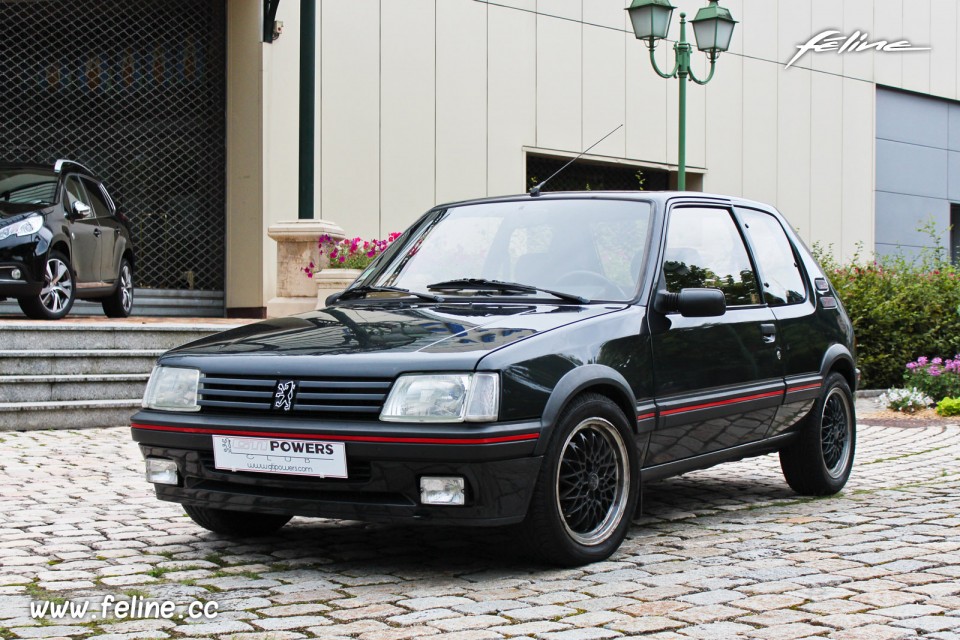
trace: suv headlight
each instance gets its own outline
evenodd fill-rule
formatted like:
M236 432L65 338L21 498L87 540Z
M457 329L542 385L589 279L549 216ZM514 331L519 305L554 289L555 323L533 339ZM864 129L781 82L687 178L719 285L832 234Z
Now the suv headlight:
M470 422L493 421L497 419L499 410L499 375L495 373L464 373L460 374L411 374L399 376L390 393L379 416L382 421L409 422Z
M170 411L196 412L200 410L197 401L199 378L199 370L165 366L156 366L153 370L146 388L142 404L143 408Z
M43 224L43 217L39 215L34 215L25 219L0 228L0 241L4 240L12 235L21 236L26 236L31 235L39 231Z

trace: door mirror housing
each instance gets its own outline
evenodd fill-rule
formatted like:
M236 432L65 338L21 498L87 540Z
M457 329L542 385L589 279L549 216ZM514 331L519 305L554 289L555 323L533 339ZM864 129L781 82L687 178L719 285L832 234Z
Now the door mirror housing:
M73 203L72 207L72 211L74 215L78 218L86 218L90 217L92 210L90 206L78 200Z
M678 293L673 293L661 291L657 294L654 307L659 313L679 313L685 317L712 317L725 315L726 305L724 293L720 289L712 288L684 288Z
M325 302L325 306L329 307L336 303L341 297L343 292L337 292L330 295L326 297Z

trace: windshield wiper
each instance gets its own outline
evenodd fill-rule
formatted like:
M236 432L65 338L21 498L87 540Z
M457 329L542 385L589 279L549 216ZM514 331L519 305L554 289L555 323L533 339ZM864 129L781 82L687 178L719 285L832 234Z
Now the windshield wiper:
M377 286L365 285L349 289L343 292L339 299L342 300L351 297L373 293L383 292L400 293L407 295L416 297L420 299L435 302L445 302L443 297L430 294L411 291L403 288L390 286Z
M505 293L532 293L543 292L566 301L586 304L591 301L587 298L569 293L561 292L525 284L480 278L461 278L436 283L426 286L432 290L493 290Z

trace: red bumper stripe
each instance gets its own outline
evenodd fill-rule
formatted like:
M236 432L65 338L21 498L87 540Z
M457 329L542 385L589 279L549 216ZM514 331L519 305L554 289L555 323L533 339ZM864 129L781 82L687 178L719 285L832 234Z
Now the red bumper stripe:
M782 395L784 391L780 391L768 392L754 395L738 397L726 400L683 407L661 411L662 416L721 406L754 400Z
M483 444L492 444L535 440L539 438L539 433L531 433L483 438L433 438L343 435L253 431L230 429L204 428L198 427L180 427L132 423L130 428L149 430L196 434L249 436L253 437L284 438L333 441L414 444L468 445Z

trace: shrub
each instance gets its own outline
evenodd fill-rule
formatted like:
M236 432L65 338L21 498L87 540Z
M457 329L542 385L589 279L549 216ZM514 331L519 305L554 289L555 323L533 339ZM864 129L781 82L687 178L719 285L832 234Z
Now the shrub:
M940 415L946 417L960 415L960 398L952 397L945 397L937 404L936 411Z
M936 245L912 259L901 254L869 260L858 252L850 263L841 265L820 247L814 245L814 252L826 272L854 325L863 387L868 388L890 388L900 384L903 376L902 362L933 354L960 354L960 275L941 246ZM930 234L936 244L938 238L932 224L920 229Z
M891 389L883 394L878 398L878 402L883 406L891 410L908 413L912 413L927 408L933 404L933 400L921 391L915 388L910 388L906 389Z
M907 363L904 378L905 386L917 388L937 401L946 397L955 397L960 396L960 356L944 360L938 356L931 359L921 356L915 361Z

